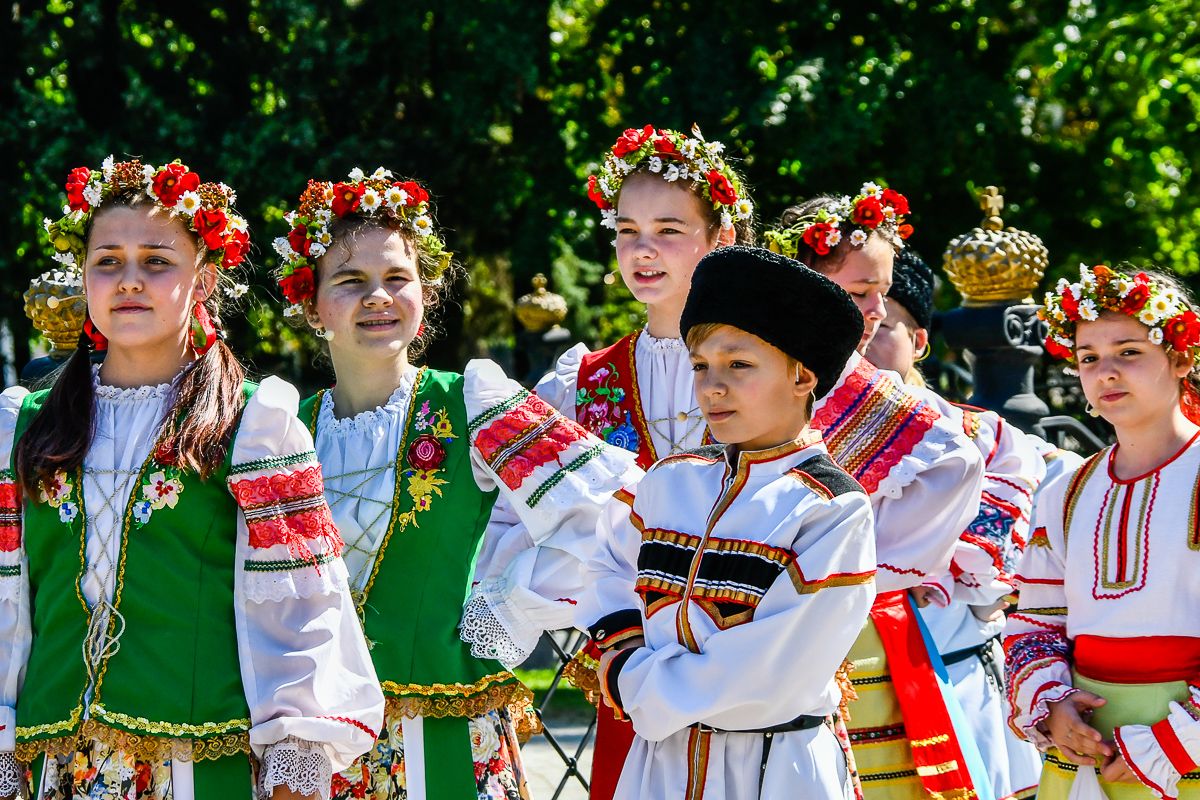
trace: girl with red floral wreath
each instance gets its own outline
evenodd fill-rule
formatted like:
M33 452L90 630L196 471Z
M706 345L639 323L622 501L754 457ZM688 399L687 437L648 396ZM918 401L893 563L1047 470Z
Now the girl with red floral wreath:
M532 723L531 694L508 670L529 656L544 631L571 626L598 517L614 490L641 475L628 454L600 441L511 380L492 361L470 361L461 375L414 365L433 328L427 318L456 268L433 221L430 197L424 188L381 168L368 175L356 168L344 182L310 181L276 246L283 260L281 285L293 316L302 317L327 344L337 385L303 401L300 416L309 424L326 477L326 496L345 542L351 585L386 700L385 725L369 754L333 777L332 797L407 800L513 800L528 796L519 754L518 730Z
M1149 271L1081 265L1078 281L1061 280L1046 296L1042 315L1048 326L1047 350L1075 365L1090 411L1113 425L1117 442L1043 486L1035 502L1033 532L1018 569L1019 606L1009 619L1006 665L1014 729L1046 752L1037 797L1125 800L1200 796L1200 629L1194 609L1200 597L1200 536L1195 509L1200 491L1200 408L1196 403L1200 355L1200 320L1196 305L1172 276Z
M245 221L233 211L234 192L223 184L205 182L179 162L156 167L107 158L101 169L76 168L68 178L65 216L46 225L58 262L77 275L88 308L85 334L51 389L32 393L15 386L0 395L0 632L0 797L23 793L40 800L75 798L328 797L328 778L369 748L382 719L383 701L354 610L310 435L295 415L299 398L292 387L272 377L255 386L220 337L222 297L243 292L228 274L243 261L248 237ZM95 350L107 351L102 365L90 363Z
M589 178L587 195L600 209L602 225L615 231L616 258L622 279L635 298L646 306L646 327L592 353L583 343L567 351L534 390L549 403L608 442L636 453L639 465L646 469L657 460L704 444L707 430L693 391L692 366L678 326L696 265L705 254L725 244L753 244L753 206L743 181L725 159L723 143L705 140L696 128L689 134L646 126L626 130L606 154L600 171ZM611 709L601 704L589 795L595 800L611 799L634 734L630 723L614 719ZM570 666L571 679L595 697L594 671L600 652L594 644L587 646Z
M821 431L832 458L867 489L875 514L878 595L868 620L849 654L850 682L857 696L848 704L848 734L865 797L883 800L985 794L986 777L971 745L958 740L945 686L937 680L933 659L924 642L909 590L922 603L946 603L945 594L922 584L947 574L958 538L978 512L984 469L983 458L958 421L941 414L937 399L877 368L862 356L887 314L885 299L892 284L895 255L913 230L906 220L910 210L905 195L869 181L853 196L818 195L784 211L779 226L765 234L769 246L823 273L848 292L864 316L864 331L856 354L851 357L833 389L815 404L811 424Z

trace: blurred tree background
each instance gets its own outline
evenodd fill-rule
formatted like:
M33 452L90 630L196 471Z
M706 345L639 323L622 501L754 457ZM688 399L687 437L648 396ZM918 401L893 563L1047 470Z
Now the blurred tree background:
M0 196L10 219L0 230L0 319L13 334L18 367L37 340L23 313L21 296L30 278L51 266L39 222L62 204L62 180L74 165L97 166L109 152L159 163L179 156L202 175L233 184L257 245L254 294L230 327L235 347L261 372L278 371L309 388L328 381L312 339L285 326L269 272L276 264L270 244L308 177L335 178L382 164L423 181L434 195L439 221L471 277L445 311L446 336L427 355L434 366L453 367L477 353L504 353L513 343L512 304L539 271L572 303L567 325L577 340L608 341L642 322L620 283L603 280L614 267L611 244L581 186L621 129L646 123L685 129L696 123L740 160L766 224L797 198L823 191L852 192L866 179L881 178L911 198L917 234L911 242L934 265L948 240L980 222L974 187L999 184L1007 196L1006 221L1043 237L1058 275L1082 261L1157 263L1195 280L1200 270L1200 197L1193 174L1200 156L1200 1L1064 0L865 0L861 2L656 0L636 4L601 0L445 0L409 5L366 0L224 0L208 3L156 3L127 0L16 0L3 20Z

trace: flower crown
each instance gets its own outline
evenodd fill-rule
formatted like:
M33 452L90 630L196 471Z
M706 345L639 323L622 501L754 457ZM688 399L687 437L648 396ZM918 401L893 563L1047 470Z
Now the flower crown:
M240 265L245 258L249 245L248 225L245 219L232 210L237 194L225 183L202 183L200 177L177 159L160 167L145 165L137 159L116 163L110 154L97 171L83 166L71 169L66 182L67 204L59 221L44 220L43 224L55 252L54 259L69 269L80 269L86 256L86 234L88 224L99 207L105 202L122 195L144 192L160 206L172 214L185 220L189 228L206 245L208 261L221 268L231 269ZM226 291L234 296L245 292L241 285Z
M612 147L598 173L588 177L587 196L601 209L603 226L616 229L615 204L625 179L644 163L649 172L660 175L666 182L686 181L694 184L720 213L722 229L732 228L735 220L748 220L753 216L754 204L746 197L740 180L723 158L724 145L718 141L706 142L697 126L693 126L691 136L673 130L659 129L647 125L640 129L627 129Z
M906 240L913 234L913 227L905 221L910 210L907 198L893 189L885 188L874 182L863 183L858 195L852 198L844 195L831 203L795 221L787 228L767 231L765 235L769 249L795 259L801 240L819 256L828 255L845 237L852 247L859 248L865 245L872 231L884 230Z
M358 167L350 171L347 182L310 181L299 199L298 208L284 216L291 229L287 235L274 239L274 247L282 260L278 283L289 306L284 313L291 317L303 312L302 303L315 295L315 263L334 243L329 227L333 219L356 215L386 219L412 231L418 252L428 258L421 260L422 280L436 282L448 266L452 255L435 229L427 191L415 181L395 180L391 171L379 167L368 177Z
M1186 353L1200 343L1200 318L1174 289L1154 280L1143 271L1131 276L1103 265L1090 268L1081 263L1079 281L1071 284L1065 277L1059 280L1054 290L1046 293L1039 317L1047 323L1049 332L1044 346L1051 356L1075 363L1075 331L1079 321L1095 321L1103 311L1115 311L1133 317L1149 328L1148 340L1155 345L1164 344L1176 352ZM1200 349L1192 357L1200 359Z

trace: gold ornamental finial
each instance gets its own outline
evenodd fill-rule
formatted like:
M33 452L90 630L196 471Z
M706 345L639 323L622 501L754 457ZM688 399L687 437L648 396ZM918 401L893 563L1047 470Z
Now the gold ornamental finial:
M1028 232L1005 226L1000 216L1004 206L1004 197L996 186L988 186L978 194L979 207L986 215L979 227L952 240L944 253L943 260L946 273L963 298L964 307L1016 302L1033 303L1032 294L1040 282L1048 265L1048 252L1040 238Z
M560 295L547 291L548 281L544 274L539 273L534 276L532 283L534 291L519 298L516 304L516 316L523 327L529 332L538 333L545 331L561 323L567 315L568 307L565 299Z
M24 294L24 310L34 325L51 344L50 357L59 360L67 358L76 349L86 318L87 308L82 289L82 279L77 271L68 269L55 269L47 272L32 280L29 288Z

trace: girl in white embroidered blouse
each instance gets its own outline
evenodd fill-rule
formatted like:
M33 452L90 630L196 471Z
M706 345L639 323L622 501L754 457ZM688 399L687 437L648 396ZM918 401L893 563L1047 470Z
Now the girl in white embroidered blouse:
M1043 487L1036 501L1031 539L1018 568L1019 608L1010 618L1006 664L1015 730L1046 751L1038 798L1099 798L1199 797L1200 713L1200 627L1193 609L1200 598L1200 545L1195 508L1200 496L1196 364L1200 342L1200 318L1185 291L1167 274L1098 266L1081 268L1078 282L1061 280L1045 301L1049 353L1075 364L1090 411L1112 424L1118 442Z
M50 389L32 394L17 386L0 395L0 634L6 645L0 656L0 797L26 791L39 800L79 797L185 799L217 796L328 797L329 776L369 748L382 720L382 698L346 585L340 541L326 506L308 432L296 419L298 393L278 378L247 385L242 367L220 338L221 295L242 293L228 272L242 262L249 235L226 185L205 182L178 161L156 168L108 158L101 169L76 168L67 180L68 210L47 228L61 264L79 283L88 314L84 337ZM90 363L97 350L106 353L102 366Z

